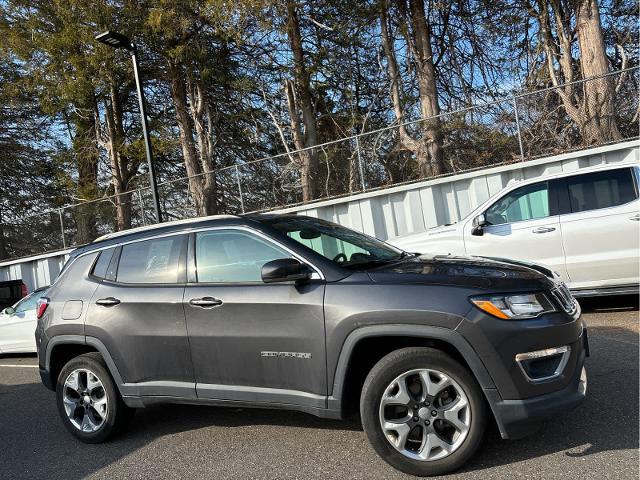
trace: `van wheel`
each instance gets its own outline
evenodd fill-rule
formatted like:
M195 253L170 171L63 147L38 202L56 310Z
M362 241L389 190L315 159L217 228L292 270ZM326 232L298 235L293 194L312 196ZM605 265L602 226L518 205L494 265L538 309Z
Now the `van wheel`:
M366 378L361 395L360 408L364 429L373 448L388 463L397 469L409 474L420 476L438 475L456 470L469 460L481 444L487 424L487 412L481 389L469 371L442 351L431 348L403 348L387 355L374 366Z
M123 429L129 422L135 411L125 405L113 381L101 356L97 353L87 353L79 356L69 361L61 371L57 379L56 396L58 411L67 430L84 443L98 443L103 442Z

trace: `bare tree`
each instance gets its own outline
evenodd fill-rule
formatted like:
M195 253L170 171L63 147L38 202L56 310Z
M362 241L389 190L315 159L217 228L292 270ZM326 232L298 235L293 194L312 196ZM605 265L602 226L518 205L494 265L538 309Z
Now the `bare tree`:
M171 92L180 134L180 142L189 184L189 191L192 197L195 208L199 215L207 215L215 213L215 198L213 194L215 182L212 172L211 151L202 122L195 128L200 129L198 138L204 149L198 154L194 137L193 114L197 120L202 120L205 98L192 98L192 103L190 108L188 92L188 83L184 65L175 60L169 60L168 74L170 81ZM202 95L195 92L190 93L195 96Z
M539 24L539 39L543 49L548 73L553 85L558 86L564 83L569 84L556 90L567 113L577 125L585 143L601 143L621 139L615 120L614 101L616 87L613 81L607 77L579 84L570 84L579 77L586 78L603 75L609 72L609 62L606 54L597 0L537 0L536 4L527 3L529 12L536 18ZM576 38L580 55L578 61L574 60L572 53Z
M303 192L303 201L309 201L317 197L318 186L316 180L318 168L318 150L314 148L318 143L318 136L315 112L313 106L309 72L306 67L298 14L295 2L290 0L287 3L287 34L294 61L294 79L285 81L284 87L289 113L293 138L297 150L307 149L298 153L300 160L301 181Z
M124 150L125 134L123 123L123 104L128 92L122 91L115 79L110 78L108 91L101 103L104 114L102 116L98 98L94 97L94 109L96 140L99 146L105 150L107 154L111 176L111 183L115 197L116 217L116 230L122 230L131 228L131 195L128 191L130 187L130 182L138 170L139 162L131 160Z
M398 0L397 5L400 20L404 24L400 27L404 34L409 56L416 73L421 116L424 120L421 124L421 137L411 136L404 125L399 126L399 147L412 152L415 156L420 175L424 177L439 175L445 171L442 152L442 137L440 131L440 121L438 117L440 111L436 81L436 74L431 43L430 26L425 13L423 0L408 0L408 8L405 0ZM387 67L393 111L397 121L402 124L405 119L405 109L401 75L394 46L395 38L391 32L392 24L389 13L391 5L389 0L381 0L379 16L383 50L387 61Z

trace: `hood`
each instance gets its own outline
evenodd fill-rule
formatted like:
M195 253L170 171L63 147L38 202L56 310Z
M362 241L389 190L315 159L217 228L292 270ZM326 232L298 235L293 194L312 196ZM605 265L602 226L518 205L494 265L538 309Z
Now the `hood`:
M407 258L401 261L379 267L368 272L371 279L377 283L397 283L447 285L474 288L495 291L514 291L545 290L553 286L552 272L544 267L519 261L471 256L437 255L423 255ZM549 271L549 275L544 274Z

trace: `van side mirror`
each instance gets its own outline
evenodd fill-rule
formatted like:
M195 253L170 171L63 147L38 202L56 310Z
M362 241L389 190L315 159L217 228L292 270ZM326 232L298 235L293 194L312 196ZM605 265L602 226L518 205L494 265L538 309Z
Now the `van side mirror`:
M263 282L270 283L307 280L311 278L312 271L308 266L293 258L286 258L270 261L263 265L261 272Z
M480 214L473 219L472 225L472 229L471 234L477 236L482 236L484 233L484 228L487 224L486 219L484 214Z
M16 311L15 310L13 307L8 307L3 310L2 309L2 313L9 316L14 315Z

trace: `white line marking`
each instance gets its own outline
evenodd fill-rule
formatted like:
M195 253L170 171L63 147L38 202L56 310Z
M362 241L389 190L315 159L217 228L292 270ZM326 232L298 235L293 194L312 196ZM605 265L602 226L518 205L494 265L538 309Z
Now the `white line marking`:
M1 367L18 368L38 368L38 366L36 365L18 365L4 364L0 364L0 369Z

